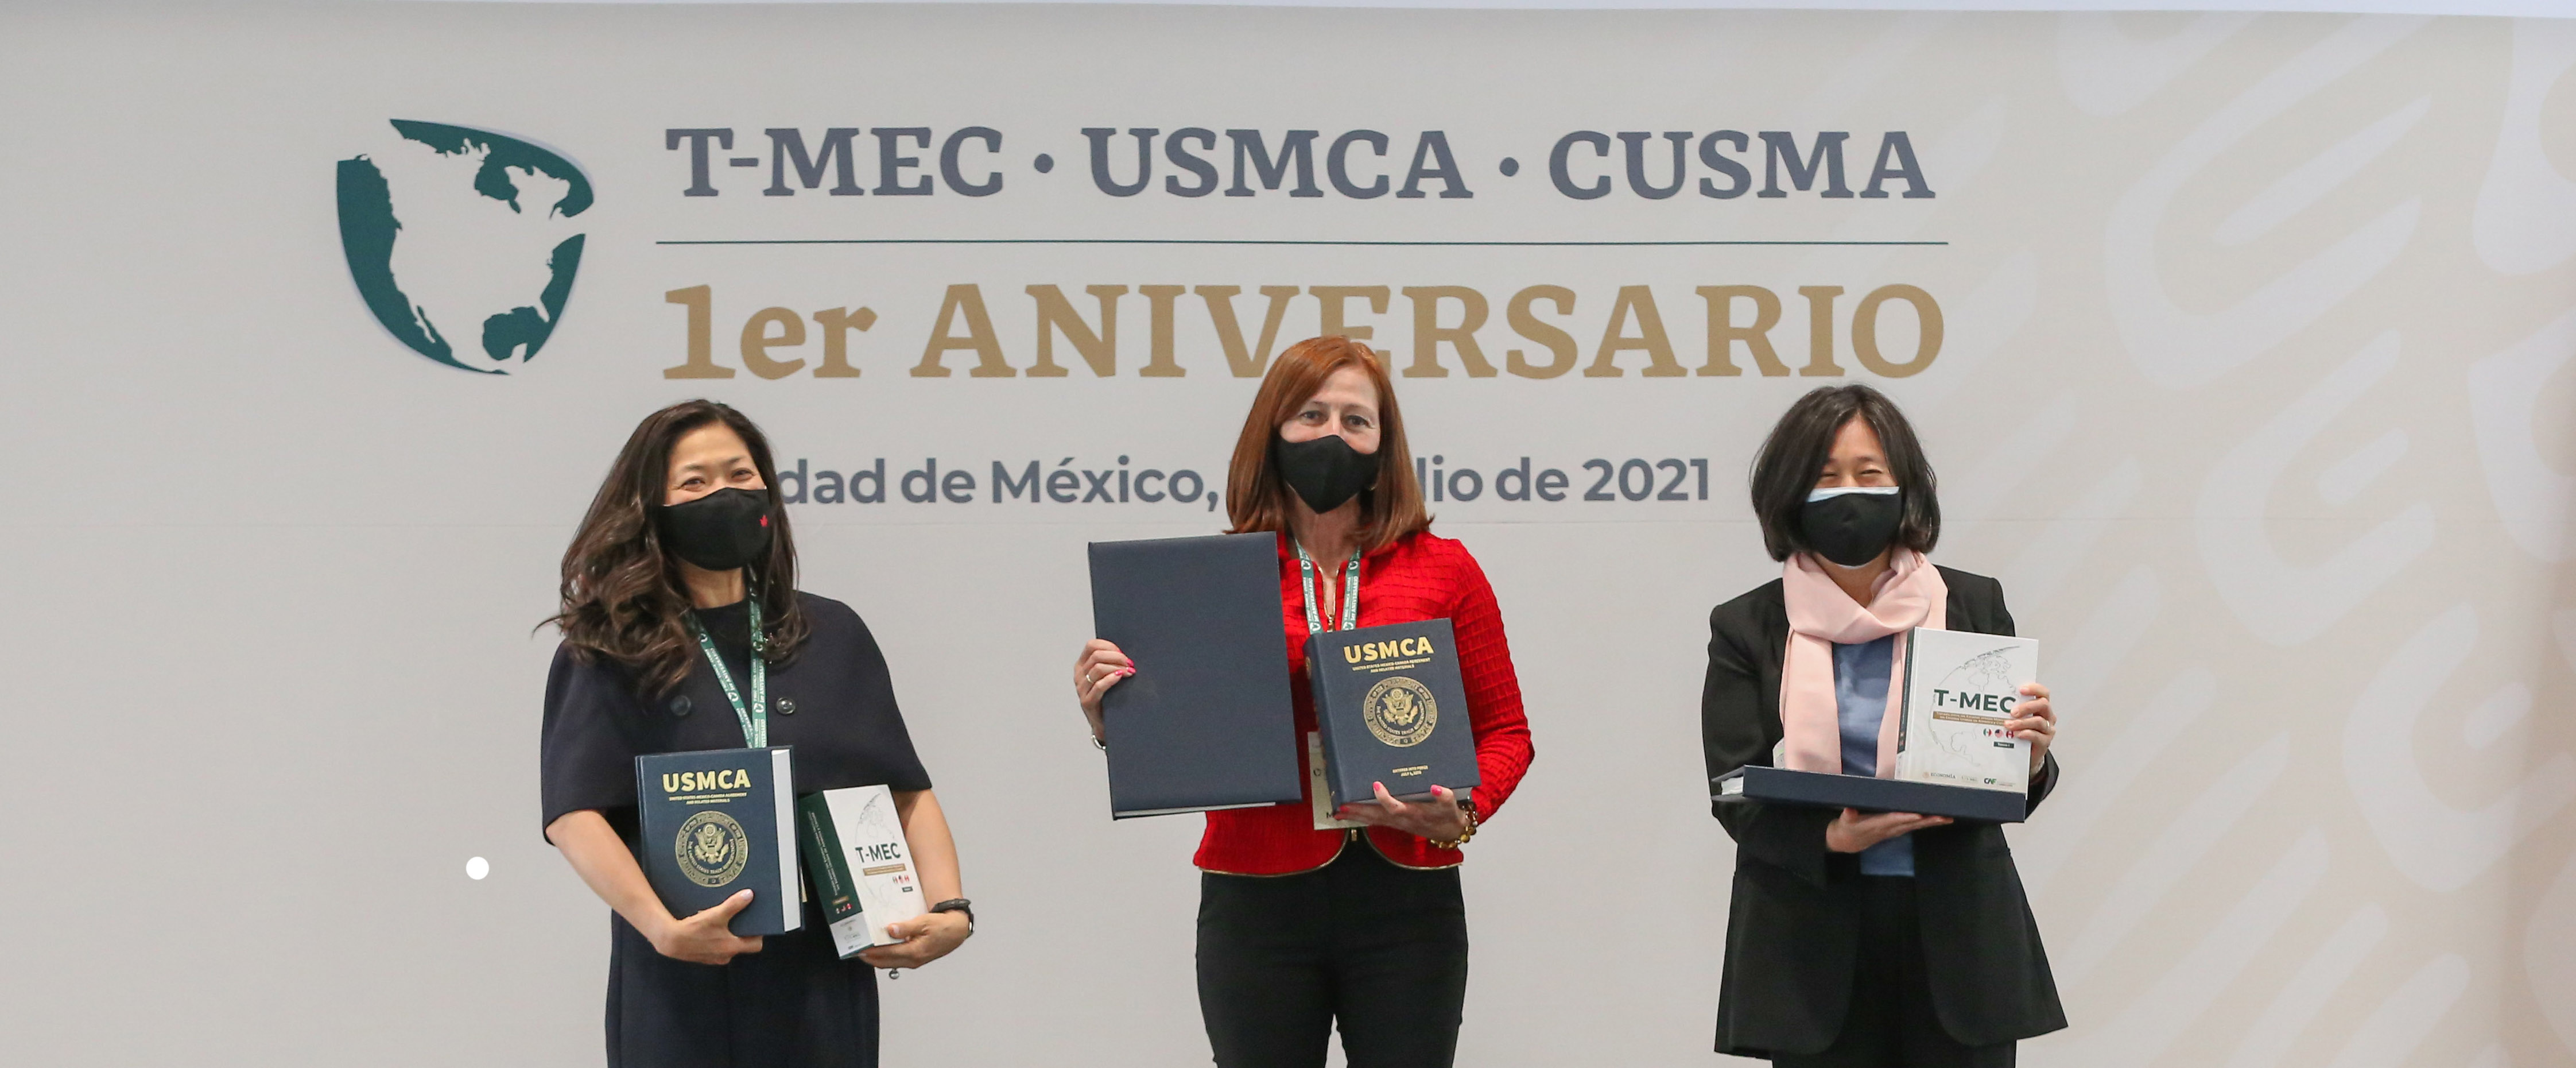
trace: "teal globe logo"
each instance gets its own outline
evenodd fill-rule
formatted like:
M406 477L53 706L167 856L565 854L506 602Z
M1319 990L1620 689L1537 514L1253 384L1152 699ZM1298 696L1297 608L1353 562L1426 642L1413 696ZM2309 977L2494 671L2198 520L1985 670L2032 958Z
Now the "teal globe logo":
M351 276L362 298L388 332L411 349L441 364L483 373L503 374L533 359L552 334L572 289L586 236L574 221L594 202L590 182L578 167L551 150L489 130L393 119L392 132L374 150L337 162L339 228Z

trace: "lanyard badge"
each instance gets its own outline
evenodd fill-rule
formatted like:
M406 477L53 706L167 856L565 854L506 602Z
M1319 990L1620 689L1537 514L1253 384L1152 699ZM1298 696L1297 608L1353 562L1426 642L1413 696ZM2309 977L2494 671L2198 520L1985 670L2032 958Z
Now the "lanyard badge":
M747 612L750 631L750 649L749 664L751 700L747 707L708 633L693 611L687 615L687 621L737 717L747 748L764 748L767 744L766 665L764 654L766 643L759 598L756 594L748 598Z
M1302 545L1293 541L1301 566L1301 587L1304 600L1304 608L1311 634L1325 630L1319 611L1319 589L1317 581L1317 567ZM1344 589L1338 630L1349 630L1356 626L1362 555L1355 547L1346 563L1344 573Z

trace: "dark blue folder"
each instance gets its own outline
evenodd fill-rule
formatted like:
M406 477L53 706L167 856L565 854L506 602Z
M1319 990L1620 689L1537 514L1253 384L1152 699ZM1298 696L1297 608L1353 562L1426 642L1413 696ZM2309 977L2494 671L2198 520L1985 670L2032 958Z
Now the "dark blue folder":
M657 895L674 916L684 918L720 903L744 888L755 892L751 903L728 922L729 931L742 938L797 930L803 923L793 808L791 754L787 747L676 752L635 757L640 829L640 864Z
M1103 698L1112 816L1122 818L1294 802L1304 797L1282 615L1275 535L1253 534L1092 543L1089 551L1096 635L1117 644L1136 664L1138 672L1113 686Z

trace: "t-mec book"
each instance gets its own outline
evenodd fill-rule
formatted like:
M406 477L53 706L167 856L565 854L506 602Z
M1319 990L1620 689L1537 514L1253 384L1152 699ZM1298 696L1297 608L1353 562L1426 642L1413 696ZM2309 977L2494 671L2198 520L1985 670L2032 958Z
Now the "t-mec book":
M2019 793L2028 791L2029 743L2004 728L2021 699L2019 687L2038 678L2038 642L2032 639L1917 627L1908 632L1905 651L1905 682L1895 777L1902 780Z
M895 800L888 786L874 785L831 790L803 797L798 805L814 892L840 958L851 958L873 946L897 944L904 940L887 934L886 926L926 914L927 904L904 837Z

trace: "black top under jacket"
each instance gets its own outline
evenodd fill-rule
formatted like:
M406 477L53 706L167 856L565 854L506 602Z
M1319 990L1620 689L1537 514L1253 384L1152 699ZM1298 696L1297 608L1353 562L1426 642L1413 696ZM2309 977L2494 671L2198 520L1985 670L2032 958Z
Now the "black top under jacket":
M1856 855L1830 853L1824 835L1837 810L1747 802L1712 804L1737 848L1716 1039L1717 1052L1750 1057L1821 1052L1834 1042L1850 1010L1858 928ZM1995 1045L2062 1029L2067 1023L2002 827L1964 821L1912 834L1923 949L1937 1018L1952 1037L1968 1045ZM1781 581L1775 580L1713 609L1702 723L1707 771L1712 778L1747 764L1768 765L1782 734L1779 704L1782 663L1790 633ZM2015 633L1997 581L1941 567L1948 588L1947 629L2006 635ZM2052 753L2028 794L2033 810L2055 786L2059 772Z

